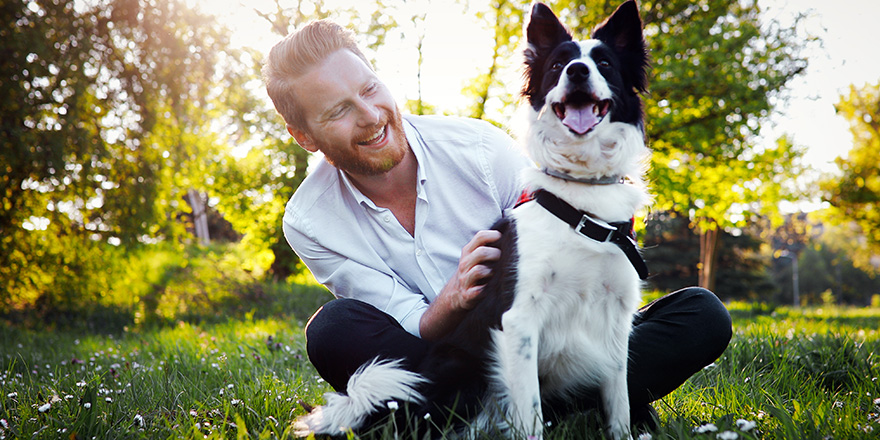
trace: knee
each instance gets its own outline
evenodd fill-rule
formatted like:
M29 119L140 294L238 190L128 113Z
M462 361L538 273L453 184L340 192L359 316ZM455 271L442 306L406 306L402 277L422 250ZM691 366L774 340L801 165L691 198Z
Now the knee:
M357 306L358 301L347 299L334 299L325 304L315 312L309 320L305 327L306 344L307 350L311 356L313 352L321 347L333 347L337 345L333 339L340 337L340 324L346 322L350 317L352 313L352 309Z
M713 361L723 353L732 338L732 322L730 314L721 300L712 292L706 289L698 287L691 287L682 291L685 300L688 304L688 309L699 315L700 332L704 334L705 340Z

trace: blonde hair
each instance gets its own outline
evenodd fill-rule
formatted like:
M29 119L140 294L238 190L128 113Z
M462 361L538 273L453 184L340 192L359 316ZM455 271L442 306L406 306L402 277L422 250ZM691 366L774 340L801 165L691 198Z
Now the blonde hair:
M363 60L368 67L373 68L359 48L351 31L329 20L318 20L309 23L300 29L291 33L272 47L262 69L262 75L269 95L277 111L289 126L302 130L307 128L301 110L296 102L293 88L298 78L323 61L329 55L341 49L348 49Z

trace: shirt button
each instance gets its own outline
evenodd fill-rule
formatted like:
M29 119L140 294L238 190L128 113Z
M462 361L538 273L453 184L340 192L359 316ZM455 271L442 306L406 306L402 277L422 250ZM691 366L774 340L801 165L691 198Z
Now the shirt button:
M422 251L421 249L417 249L416 254L417 256L421 256L422 255Z
M389 223L391 219L389 215L387 215L383 217L384 222Z

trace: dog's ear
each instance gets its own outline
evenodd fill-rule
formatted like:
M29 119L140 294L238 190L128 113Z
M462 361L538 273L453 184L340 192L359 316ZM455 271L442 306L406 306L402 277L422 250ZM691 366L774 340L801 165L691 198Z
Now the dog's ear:
M526 80L521 95L528 99L529 103L537 110L543 105L544 101L539 96L539 91L543 78L541 66L545 58L553 48L562 43L573 40L571 35L557 18L550 8L543 4L536 2L531 6L531 13L524 29L527 43L524 50L525 68L524 72Z
M549 7L542 3L537 2L532 5L531 12L526 28L526 34L528 45L526 52L527 58L536 56L535 51L551 48L563 42L572 40L571 35L558 19Z
M634 72L641 72L635 77L629 78L635 89L644 93L647 89L647 77L645 71L648 65L648 56L645 42L643 37L642 24L639 14L637 5L635 0L629 0L619 6L611 16L595 28L592 34L592 38L599 40L612 47L624 63L634 67Z

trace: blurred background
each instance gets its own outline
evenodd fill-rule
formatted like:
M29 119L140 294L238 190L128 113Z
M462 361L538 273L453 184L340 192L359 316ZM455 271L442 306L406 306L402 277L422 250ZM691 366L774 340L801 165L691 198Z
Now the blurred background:
M242 313L270 314L304 301L310 311L329 298L288 247L280 230L283 207L314 161L288 135L259 78L262 59L276 41L309 20L329 17L351 28L406 113L449 114L485 119L503 128L516 127L521 81L521 34L528 1L480 0L260 0L244 2L233 0L6 0L0 8L0 321L26 326L75 324L91 328L118 328ZM880 305L880 67L872 34L880 8L876 1L641 1L639 5L652 55L650 94L646 96L647 136L654 155L649 176L656 200L639 220L639 237L654 276L648 281L649 297L692 284L710 288L723 299L793 305ZM592 26L619 2L558 0L549 3L578 37L587 37Z

